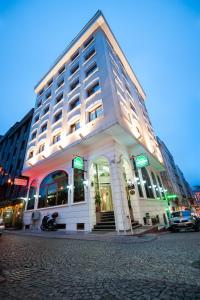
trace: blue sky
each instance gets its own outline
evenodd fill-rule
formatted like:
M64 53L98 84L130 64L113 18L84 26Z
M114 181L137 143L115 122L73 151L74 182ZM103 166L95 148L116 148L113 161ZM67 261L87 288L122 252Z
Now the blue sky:
M52 64L56 58L98 9L102 10L115 35L147 94L146 104L156 133L166 144L174 156L176 162L183 171L190 184L200 184L200 88L200 1L156 0L103 0L99 1L81 0L72 1L66 0L17 0L0 0L0 36L1 40L0 53L0 76L1 80L0 87L1 102L0 117L0 134L5 133L7 129L23 116L34 104L35 98L33 88L39 80Z

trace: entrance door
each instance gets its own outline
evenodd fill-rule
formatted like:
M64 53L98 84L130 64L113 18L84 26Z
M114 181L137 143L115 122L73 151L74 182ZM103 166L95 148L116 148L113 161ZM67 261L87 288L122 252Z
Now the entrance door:
M110 184L101 184L100 187L100 195L102 200L101 205L101 211L113 211L112 197L111 193L111 189Z

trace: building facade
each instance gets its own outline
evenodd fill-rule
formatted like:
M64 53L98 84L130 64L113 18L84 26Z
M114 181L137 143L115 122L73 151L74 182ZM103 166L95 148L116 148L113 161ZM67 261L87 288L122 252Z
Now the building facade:
M113 212L116 231L131 229L131 221L137 221L142 224L148 219L154 222L166 223L168 207L160 173L164 168L161 154L145 105L145 94L139 82L122 51L102 13L98 11L57 60L53 66L43 77L35 87L36 97L36 102L23 171L23 175L30 178L30 183L24 220L25 226L39 228L42 218L45 214L57 211L59 213L58 222L61 228L68 230L82 230L91 231L99 220L99 212ZM142 154L148 163L146 167L135 168L134 158Z
M23 166L30 129L33 114L34 110L32 109L24 116L22 120L18 122L7 131L5 135L1 136L0 141L0 215L4 215L3 216L6 226L15 226L19 218L22 218L22 214L24 206L24 199L27 194L28 181L24 178L22 178L21 174Z
M190 206L192 198L193 198L191 189L182 172L178 166L176 165L173 157L169 150L163 141L157 137L157 138L162 155L164 162L165 166L165 170L161 172L162 181L165 186L167 190L167 195L169 203L170 201L170 206L172 211L188 208Z

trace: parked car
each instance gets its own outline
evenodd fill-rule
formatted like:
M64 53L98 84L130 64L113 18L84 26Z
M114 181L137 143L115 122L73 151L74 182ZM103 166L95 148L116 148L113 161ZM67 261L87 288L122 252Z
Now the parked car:
M0 216L0 236L1 236L5 228L5 226L2 218Z
M190 210L186 210L182 211L177 211L172 213L169 222L169 230L172 232L177 232L184 229L185 230L191 230L200 231L200 218L192 214Z

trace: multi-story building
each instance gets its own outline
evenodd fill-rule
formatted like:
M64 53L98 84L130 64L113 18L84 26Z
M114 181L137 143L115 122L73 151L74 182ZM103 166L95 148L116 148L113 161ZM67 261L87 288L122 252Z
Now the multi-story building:
M162 155L164 162L165 166L165 170L161 172L161 176L163 183L167 190L167 197L170 203L170 206L172 211L181 209L190 206L190 202L192 198L192 194L191 189L188 183L185 179L183 174L179 167L176 165L173 157L169 150L163 141L157 137L157 138Z
M23 118L22 120L14 124L0 139L0 215L4 214L3 215L6 225L10 226L14 226L17 220L21 215L23 210L24 204L23 198L27 195L27 186L28 182L26 178L22 178L21 173L23 167L26 150L27 143L28 141L31 123L34 110L32 108Z
M90 232L99 220L99 212L107 212L114 217L116 231L130 229L131 225L130 218L143 224L147 217L162 223L167 222L166 211L168 207L160 175L160 171L164 169L161 153L151 124L145 104L145 94L140 84L103 15L99 10L75 38L35 87L36 97L36 102L24 166L23 175L30 177L30 184L24 221L27 228L31 225L39 228L43 215L56 211L59 213L58 224L67 230L75 230L82 229ZM142 154L134 162L133 158Z

